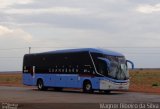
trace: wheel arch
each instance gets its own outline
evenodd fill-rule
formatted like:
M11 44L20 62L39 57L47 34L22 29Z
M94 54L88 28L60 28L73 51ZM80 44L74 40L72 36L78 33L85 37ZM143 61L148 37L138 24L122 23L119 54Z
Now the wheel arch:
M85 79L83 80L82 89L83 87L86 82L90 82L92 86L92 81L89 79Z

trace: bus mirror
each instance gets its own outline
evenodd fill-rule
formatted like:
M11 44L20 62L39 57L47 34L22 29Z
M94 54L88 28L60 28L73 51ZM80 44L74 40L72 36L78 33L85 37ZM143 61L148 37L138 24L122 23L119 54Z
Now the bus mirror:
M134 63L132 61L128 60L126 60L126 63L130 63L132 67L133 70L134 68Z

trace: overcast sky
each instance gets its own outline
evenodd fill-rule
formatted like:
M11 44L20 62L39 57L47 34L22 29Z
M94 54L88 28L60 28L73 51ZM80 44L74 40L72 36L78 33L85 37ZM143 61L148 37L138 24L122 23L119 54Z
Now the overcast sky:
M22 58L25 53L28 53L28 46L32 47L31 52L38 52L58 49L73 48L77 48L92 47L108 49L116 51L123 53L126 57L134 62L136 67L141 67L160 68L160 4L160 0L0 0L0 70L21 70L22 64Z

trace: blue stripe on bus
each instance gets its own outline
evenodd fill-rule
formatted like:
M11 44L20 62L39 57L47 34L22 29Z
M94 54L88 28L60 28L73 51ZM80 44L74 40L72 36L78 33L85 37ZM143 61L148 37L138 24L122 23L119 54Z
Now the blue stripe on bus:
M48 87L57 87L74 88L83 88L83 83L85 79L90 80L92 84L92 88L95 89L99 89L100 87L100 80L108 80L115 83L125 83L129 81L127 80L117 80L106 77L87 77L89 76L85 77L80 77L79 74L36 74L34 78L33 78L31 74L23 74L23 83L26 85L35 85L36 87L37 81L38 78L42 78L43 82L44 80L44 85Z

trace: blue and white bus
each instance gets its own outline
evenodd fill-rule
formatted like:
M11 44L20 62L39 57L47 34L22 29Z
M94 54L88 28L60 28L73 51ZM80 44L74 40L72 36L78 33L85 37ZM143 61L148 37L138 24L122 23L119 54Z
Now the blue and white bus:
M60 50L48 52L41 53L27 54L24 56L23 65L23 84L26 85L37 86L39 90L45 90L49 88L50 87L54 88L57 90L61 90L64 88L78 88L83 89L84 92L92 92L95 90L101 90L107 92L114 90L127 90L129 87L129 74L127 64L127 62L131 63L133 67L133 63L130 61L126 61L125 56L119 53L108 50L92 48L81 48L83 49L78 49Z

